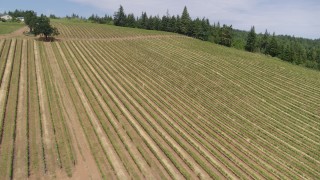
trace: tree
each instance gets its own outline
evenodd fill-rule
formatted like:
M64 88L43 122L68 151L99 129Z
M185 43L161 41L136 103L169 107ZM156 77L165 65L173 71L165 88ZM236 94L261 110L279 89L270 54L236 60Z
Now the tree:
M167 16L163 16L161 20L160 30L163 31L168 31L169 21L169 17Z
M210 26L209 21L204 18L201 20L198 18L193 21L192 22L192 36L198 39L200 39L206 41L207 41L209 36L209 32Z
M279 52L278 49L278 43L274 32L273 35L271 39L269 44L268 45L266 50L267 54L271 55L273 57L277 56Z
M196 20L191 21L191 32L192 32L191 36L197 38L198 40L201 36L202 32L202 27L201 20L198 18L194 19Z
M270 36L267 30L266 30L264 34L261 39L260 44L260 51L265 54L266 54L266 50L269 42L269 36Z
M206 41L208 41L209 40L209 36L211 32L209 19L207 19L203 18L201 22L202 26L202 31L200 39Z
M232 43L232 24L231 26L223 25L224 26L220 29L219 34L219 44L222 45L229 47L231 47Z
M320 71L320 46L317 52L316 61L318 64L318 68Z
M138 27L143 29L147 29L148 19L147 13L146 12L142 12L141 17L139 19Z
M289 43L287 44L286 44L282 52L281 51L280 57L281 59L289 62L292 62L293 58L292 56L293 54L292 50L293 51L290 43Z
M127 22L126 26L128 27L132 27L133 29L136 25L136 21L134 15L135 14L128 14L127 20L126 24Z
M57 19L59 18L55 15L54 14L50 14L49 17L51 19Z
M221 29L219 21L216 25L214 22L214 25L212 29L212 33L213 41L214 43L218 44L220 43L220 39Z
M177 27L177 21L175 16L172 16L169 20L168 26L167 30L170 32L177 32L178 28Z
M255 32L255 28L256 27L252 26L247 38L247 42L245 46L245 50L250 51L248 52L252 52L254 51L256 46L257 36Z
M186 6L185 6L181 17L180 26L181 33L186 35L190 35L190 30L189 32L191 23L191 18L189 14Z
M154 19L154 26L155 30L160 30L161 24L161 18L160 20L159 16L155 16Z
M126 16L124 12L124 9L121 4L120 7L118 11L114 14L114 25L119 26L125 26L126 24Z
M39 35L43 35L45 36L45 40L47 41L49 36L54 36L59 35L59 30L58 32L57 28L51 26L50 23L50 19L44 15L42 15L36 19L36 21L34 29L34 33L36 36Z
M25 23L29 28L31 33L32 31L33 33L33 30L36 24L35 25L37 18L37 16L35 12L33 11L26 11L25 13L24 20L25 18Z

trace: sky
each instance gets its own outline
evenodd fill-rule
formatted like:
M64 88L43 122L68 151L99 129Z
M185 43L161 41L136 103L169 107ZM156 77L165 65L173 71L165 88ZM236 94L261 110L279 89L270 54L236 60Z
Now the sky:
M302 37L314 39L320 38L320 0L53 0L49 1L43 0L0 0L0 12L17 9L29 10L30 9L35 11L39 14L43 13L47 15L51 13L60 16L68 15L75 13L81 16L87 17L94 13L101 16L105 14L111 15L118 10L121 3L126 13L134 13L137 17L142 11L146 11L148 15L157 15L161 16L166 14L168 11L170 15L181 14L184 6L187 6L189 13L192 18L201 17L205 17L209 19L212 24L219 21L222 24L233 25L233 28L244 30L249 30L253 25L258 33L263 32L267 29L272 33L287 35L293 35L296 37Z

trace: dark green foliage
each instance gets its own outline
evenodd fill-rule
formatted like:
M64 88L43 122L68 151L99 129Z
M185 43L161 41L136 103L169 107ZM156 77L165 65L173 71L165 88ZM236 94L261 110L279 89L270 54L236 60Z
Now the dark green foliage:
M26 11L24 16L25 22L25 23L29 28L31 33L32 31L33 33L33 30L36 24L37 16L35 12L33 11Z
M245 49L245 50L250 52L254 52L254 51L256 47L257 37L254 26L253 26L250 31L248 35L246 44Z
M79 14L72 13L71 16L67 15L64 17L67 19L74 19L81 20L85 21L87 19L83 17L78 15Z
M292 50L293 56L293 63L296 64L301 65L299 64L304 64L306 62L307 58L307 53L305 48L303 48L303 46L297 42L294 42L293 45L293 52Z
M59 19L59 17L55 16L57 15L51 14L49 16L50 19Z
M206 41L209 39L210 25L210 24L208 20L203 18L201 21L199 18L198 18L193 21L192 22L191 32L192 32L191 36L196 38L199 39Z
M219 21L216 25L215 23L212 29L212 31L211 35L212 33L213 42L217 44L219 44L220 40L220 36L221 32L220 34L221 29Z
M317 54L317 58L316 61L318 65L318 69L320 70L320 49L319 49Z
M282 53L280 58L286 61L291 62L293 61L293 56L292 58L293 52L292 48L290 44L287 44L282 52Z
M266 53L266 51L269 41L269 34L267 30L266 30L260 41L260 52L265 53Z
M26 12L27 11L19 10L16 9L16 10L12 12L10 11L9 10L8 15L12 16L14 18L20 17L24 17Z
M92 14L88 19L90 21L95 23L104 24L112 24L113 19L112 16L105 15L104 17L100 17L97 15Z
M175 16L171 16L173 17L169 18L169 21L167 25L169 25L167 27L167 31L172 32L178 32L178 27L177 29L178 24L177 26L177 20Z
M229 47L231 47L232 43L232 24L231 26L223 25L224 26L220 29L219 34L220 41L219 39L219 44L222 45Z
M148 17L146 12L142 12L141 16L138 21L138 28L145 29L147 29L148 23Z
M128 14L126 22L126 26L129 27L133 28L136 27L136 20L134 16L134 14Z
M161 20L160 30L163 31L169 31L169 22L170 18L167 16L163 16Z
M186 6L185 6L181 17L180 28L180 30L182 34L191 35L192 32L190 32L191 28L191 18L189 14Z
M50 19L44 15L39 16L41 17L37 17L34 29L34 33L36 36L39 35L43 35L45 36L45 40L48 40L49 35L50 36L54 36L59 35L57 28L51 26L50 21Z
M120 6L119 10L115 13L114 18L114 24L118 26L130 27L134 28L135 27L143 29L154 30L158 30L183 34L203 40L208 41L212 33L212 28L208 19L202 18L204 19L198 19L192 20L188 12L186 6L184 9L181 17L179 16L170 16L167 11L167 14L160 19L159 16L148 16L146 12L142 12L141 16L139 18L135 18L133 14L126 15L122 6ZM88 19L95 22L95 19L100 19L97 15L95 16L93 15ZM230 36L227 40L231 40ZM225 44L231 44L229 42Z
M268 45L266 50L267 54L271 55L273 57L277 56L279 52L278 49L278 44L277 40L275 36L275 33L274 33L271 39L269 44Z
M117 26L125 26L126 24L126 18L127 18L124 12L124 10L122 6L120 4L120 7L118 11L114 14L114 24Z
M320 47L320 39L314 40L299 38L294 37L292 36L284 35L272 36L271 38L267 30L264 34L257 34L258 42L257 51L268 55L275 56L285 61L304 66L313 68L319 66L319 62L317 61L317 57L319 57ZM232 46L238 49L244 49L245 45L241 46L241 42L248 36L249 32L242 31L238 30L234 30L234 38ZM278 48L271 48L276 46Z
M160 18L157 16L150 16L149 18L148 16L146 23L146 28L144 29L153 30L160 30L161 22Z

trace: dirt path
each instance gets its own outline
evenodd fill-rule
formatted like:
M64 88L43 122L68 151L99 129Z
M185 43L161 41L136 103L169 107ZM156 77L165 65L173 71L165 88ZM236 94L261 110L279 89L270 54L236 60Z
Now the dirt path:
M20 74L21 72L20 79L19 90L18 105L16 131L15 149L14 162L14 166L13 179L26 179L28 176L28 172L27 151L27 131L26 127L27 119L27 106L27 69L26 71L27 65L27 41L23 39L22 52L21 67Z
M88 114L91 119L94 126L96 130L99 135L103 148L108 152L108 156L113 166L116 171L116 175L117 175L119 179L129 179L129 176L124 167L120 159L117 155L110 142L106 137L101 126L100 127L99 121L91 106L90 105L89 100L88 100L75 76L72 72L72 70L66 59L65 61L65 65L72 79L85 108ZM69 49L70 55L71 53L72 58L76 59L74 54Z
M11 43L9 54L7 60L7 62L3 77L0 88L0 131L1 133L3 126L2 128L3 123L4 113L7 100L8 88L9 86L11 73L13 64L14 52L15 52L16 40L13 40Z
M72 177L76 179L82 179L80 178L89 179L100 179L100 173L90 150L89 144L87 140L83 130L78 120L79 118L76 111L66 85L56 58L53 51L52 47L50 43L45 43L45 45L48 56L49 63L54 73L53 72L54 83L58 91L61 96L61 100L64 107L64 111L63 113L65 117L68 128L71 135L72 141L75 152L75 157L77 157L75 168ZM58 49L64 61L67 60L66 59L59 45L57 44ZM65 111L66 106L69 112Z
M26 26L24 27L23 27L9 34L0 35L0 39L7 39L17 37L25 37L23 38L28 37L24 35L23 32L28 31L28 27Z
M37 78L39 98L40 110L41 119L43 131L43 138L45 153L46 170L47 170L49 176L54 175L54 173L57 167L57 160L58 158L55 152L56 148L55 146L54 135L51 122L52 122L51 119L49 107L48 100L46 92L46 88L43 73L44 73L42 68L41 65L40 53L38 45L35 40L34 42L35 64Z

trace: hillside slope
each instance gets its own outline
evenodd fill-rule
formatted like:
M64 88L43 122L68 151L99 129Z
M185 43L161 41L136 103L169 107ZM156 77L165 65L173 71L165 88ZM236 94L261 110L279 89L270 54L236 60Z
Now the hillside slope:
M130 179L227 179L300 179L304 178L317 179L320 175L320 73L260 55L243 52L174 34L110 26L62 21L56 21L55 25L62 31L58 42L48 43L25 39L0 39L0 99L0 179L14 178L19 179L55 178Z

